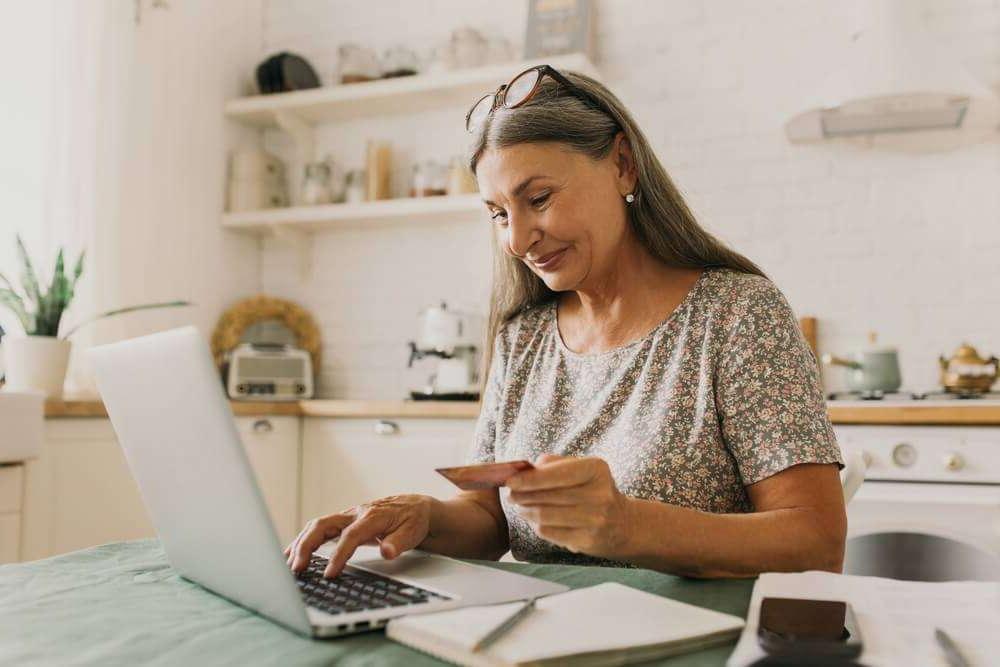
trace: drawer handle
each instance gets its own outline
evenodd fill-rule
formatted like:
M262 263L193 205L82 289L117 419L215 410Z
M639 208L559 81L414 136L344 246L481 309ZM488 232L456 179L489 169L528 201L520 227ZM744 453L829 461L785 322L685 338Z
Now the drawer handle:
M253 424L252 429L254 433L269 433L273 431L273 425L270 420L266 419L257 419Z
M383 436L397 434L399 431L399 427L396 422L385 420L380 420L375 423L374 429L375 433Z

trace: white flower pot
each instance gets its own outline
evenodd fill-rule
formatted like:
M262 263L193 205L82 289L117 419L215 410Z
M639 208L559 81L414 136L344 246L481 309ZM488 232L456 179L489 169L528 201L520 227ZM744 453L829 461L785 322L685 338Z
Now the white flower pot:
M71 346L71 341L45 336L35 336L17 337L5 336L2 343L4 367L6 379L5 391L41 391L49 398L58 398L62 396Z

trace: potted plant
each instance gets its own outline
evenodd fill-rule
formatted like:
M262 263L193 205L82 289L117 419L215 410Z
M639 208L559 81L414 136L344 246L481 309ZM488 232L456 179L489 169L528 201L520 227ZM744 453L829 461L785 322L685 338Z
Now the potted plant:
M49 397L56 398L61 397L71 346L68 337L81 327L100 319L133 311L155 308L192 305L185 301L177 301L134 306L108 311L89 318L60 335L62 316L73 300L76 286L84 268L84 252L80 254L70 276L65 273L63 248L59 249L50 285L47 290L43 290L22 240L18 234L17 246L22 272L21 277L22 295L4 274L0 272L0 303L14 313L24 329L26 336L18 338L8 335L3 338L4 359L7 389L12 390L41 390Z

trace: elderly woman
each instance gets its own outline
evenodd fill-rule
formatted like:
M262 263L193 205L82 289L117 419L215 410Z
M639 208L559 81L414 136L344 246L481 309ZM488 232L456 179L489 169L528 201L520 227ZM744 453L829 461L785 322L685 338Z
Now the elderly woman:
M325 574L336 576L359 544L378 542L386 559L412 548L458 557L497 559L509 549L518 560L641 567L698 577L742 577L766 571L841 570L847 522L838 472L842 459L825 408L815 363L785 297L752 261L730 249L700 227L627 110L611 92L590 77L543 66L527 70L476 103L466 119L474 140L470 163L495 229L495 274L489 321L484 396L470 463L530 459L536 466L509 479L506 489L463 492L448 501L417 495L393 496L310 521L285 553L296 572L322 542L340 536Z

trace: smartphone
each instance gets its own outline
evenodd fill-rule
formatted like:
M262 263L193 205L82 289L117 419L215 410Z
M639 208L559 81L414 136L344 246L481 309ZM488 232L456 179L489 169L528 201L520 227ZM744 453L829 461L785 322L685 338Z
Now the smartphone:
M757 639L764 650L773 655L854 658L862 652L862 641L855 616L850 605L842 601L781 598L763 598L761 605Z

